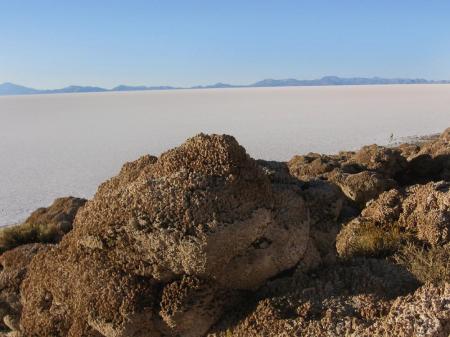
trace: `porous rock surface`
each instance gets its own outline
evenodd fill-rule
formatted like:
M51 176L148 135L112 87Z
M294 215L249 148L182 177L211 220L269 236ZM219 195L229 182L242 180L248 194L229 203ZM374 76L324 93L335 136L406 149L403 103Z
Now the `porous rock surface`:
M393 178L400 172L405 169L407 162L398 149L379 146L374 144L375 145L365 146L363 147L346 161L342 166L344 167L354 167L361 171L372 171L377 172L388 178Z
M295 157L287 163L251 159L233 137L201 134L158 157L147 155L124 165L119 174L101 185L94 198L81 207L75 218L73 229L56 245L34 245L22 246L1 255L0 295L3 323L0 327L0 336L15 337L129 337L178 336L182 337L277 336L340 336L357 337L406 336L447 337L450 333L450 303L448 283L421 284L411 268L389 257L362 258L352 253L353 242L366 227L378 228L380 233L399 229L404 237L425 248L446 245L450 243L449 198L449 128L443 134L428 141L391 148L374 145L366 146L355 152L341 152L336 155L309 154ZM33 218L57 217L59 213L41 209ZM71 207L63 208L69 215Z
M407 157L408 161L407 170L404 179L408 184L415 183L423 183L432 180L450 180L450 128L448 128L436 139L428 141L421 145Z
M365 204L376 197L383 192L396 186L397 184L394 178L407 168L407 162L399 149L388 148L375 145L362 147L358 152L341 152L337 155L323 155L312 153L302 156L295 156L287 163L291 174L301 180L307 181L317 179L327 180L339 187L349 200L352 200L360 209L364 208Z
M328 336L338 337L345 336L352 336L358 328L368 327L382 317L388 314L394 298L415 290L418 285L413 278L406 270L383 261L374 259L363 259L352 261L346 264L337 264L322 268L312 273L305 274L301 271L290 277L283 278L270 282L257 293L251 305L239 312L231 313L211 329L209 337L235 336L242 337L273 336L298 336L305 337Z
M368 171L363 171L358 173L352 174L336 172L330 175L330 180L338 186L340 187L343 192L348 198L356 203L360 208L364 208L367 202L377 197L379 194L396 186L396 182L391 179L385 178L379 173Z
M19 323L22 306L20 302L20 287L24 278L25 278L30 261L38 252L42 252L48 249L49 245L39 244L26 244L3 253L0 257L0 263L1 267L0 276L0 327L4 330L8 330L15 331L19 330Z
M346 257L353 256L354 252L354 243L358 240L358 236L368 227L374 227L384 229L396 227L409 233L415 238L431 245L444 245L450 241L450 182L441 181L439 182L433 182L423 185L413 185L403 190L393 189L382 194L362 211L361 215L347 223L339 233L337 237L336 247L338 252L341 257Z
M60 244L34 257L21 290L23 308L20 324L25 336L153 336L166 335L201 336L222 312L231 296L224 295L243 289L256 289L269 278L296 265L304 256L309 243L309 215L298 183L274 182L231 136L199 135L158 157L145 156L132 163L126 164L118 175L100 186L94 198L86 204L76 216L74 229L64 237Z
M86 203L87 199L72 197L64 197L55 199L51 206L39 208L33 212L31 214L24 222L34 225L44 225L55 226L59 233L61 238L65 234L72 229L74 219L79 209Z
M418 239L425 241L432 245L442 245L450 242L450 182L441 181L429 183L425 185L414 185L406 189L406 197L402 204L402 213L400 214L399 221L400 226L416 233Z
M444 283L439 286L428 284L420 288L413 294L406 295L395 300L388 314L384 317L378 320L372 325L364 329L360 329L353 335L360 337L383 336L416 337L448 337L450 334L450 283Z

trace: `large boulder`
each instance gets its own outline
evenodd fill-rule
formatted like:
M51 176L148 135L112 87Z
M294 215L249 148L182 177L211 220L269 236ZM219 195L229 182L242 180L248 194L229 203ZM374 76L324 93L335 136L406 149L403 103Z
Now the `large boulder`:
M104 242L110 241L109 253L126 270L165 281L184 274L195 275L214 280L225 286L240 289L258 287L264 280L291 266L295 265L304 253L309 231L309 216L299 188L296 184L273 184L261 168L231 136L199 136L190 139L184 144L161 155L158 159L140 159L147 162L137 175L130 178L126 169L116 177L101 185L96 195L77 216L75 232L71 241L80 242L89 237ZM143 271L142 264L147 264Z
M190 139L179 147L162 154L159 158L146 156L124 166L119 174L100 186L94 198L86 204L76 216L74 229L51 251L36 255L30 266L28 275L22 286L23 313L21 321L25 334L45 336L152 336L181 334L186 336L203 335L226 306L227 293L243 289L256 289L269 278L296 265L305 255L309 240L309 217L300 186L294 180L283 182L273 180L245 151L232 136L200 135ZM197 319L197 324L186 324L192 318ZM174 303L168 305L168 299L174 299Z

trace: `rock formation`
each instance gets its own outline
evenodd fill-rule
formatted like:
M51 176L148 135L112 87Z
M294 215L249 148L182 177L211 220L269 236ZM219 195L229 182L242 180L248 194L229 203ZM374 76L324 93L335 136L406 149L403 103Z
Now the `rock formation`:
M55 226L61 234L61 237L72 229L72 225L75 217L79 209L86 203L86 199L71 197L66 197L62 198L58 198L48 207L38 208L23 222L34 225L46 224Z
M5 227L0 232L0 253L24 244L33 243L58 243L64 235L71 230L75 216L80 208L85 204L87 200L73 197L57 198L51 206L39 208L30 215L22 224Z
M3 329L15 331L19 329L19 323L22 306L20 302L20 286L27 273L28 266L32 259L38 252L42 252L48 249L49 246L42 244L29 244L27 245L23 245L12 250L3 253L0 257L0 263L1 267L0 276L0 316L0 325Z
M302 180L307 180L320 178L328 180L340 187L343 193L360 208L364 208L365 204L376 197L383 192L396 186L396 182L394 178L407 167L407 161L401 154L400 150L383 147L375 145L367 146L356 152L342 152L338 155L332 156L327 155L309 154L305 156L295 156L288 164L291 174Z
M286 163L252 159L233 137L200 134L158 157L147 155L124 165L118 175L101 184L92 200L59 199L49 208L35 211L26 222L32 225L40 223L53 224L61 234L59 243L22 245L1 255L0 298L2 324L0 336L17 337L141 337L317 336L380 337L391 333L398 336L447 337L450 333L450 273L439 273L447 268L450 245L450 183L449 178L450 128L441 135L427 142L390 148L372 145L355 152L342 152L336 155L309 154L295 157ZM412 247L431 259L416 262L411 255L404 264L397 254L406 254L405 247ZM422 264L442 275L427 283L417 274Z
M283 183L273 182L263 170L231 136L199 135L158 158L146 156L124 166L119 175L102 184L95 196L77 215L74 228L58 246L35 257L29 267L28 275L22 286L23 309L21 322L25 335L84 336L144 336L173 335L198 336L204 334L220 315L235 291L256 289L268 279L296 265L304 256L309 242L309 214L299 185L295 182Z
M231 313L210 330L209 337L236 336L240 337L273 336L300 336L305 337L328 336L352 336L356 329L368 327L380 318L388 314L394 298L404 295L416 289L418 285L413 276L404 269L376 259L359 259L346 264L340 263L319 269L313 273L307 274L298 271L289 277L280 278L274 281L270 282L257 293L253 304L241 312Z
M425 185L414 185L407 188L403 191L393 189L380 195L380 197L371 203L362 211L360 216L354 219L344 226L337 238L337 250L340 256L347 257L357 254L360 246L361 236L367 233L367 229L378 228L384 233L394 230L402 232L404 238L420 240L427 244L434 245L444 245L450 241L450 182L439 181L441 182L432 182Z
M396 299L392 305L388 314L383 318L378 320L372 325L364 329L360 329L353 335L364 337L390 335L394 336L431 337L442 337L450 335L450 283L445 283L439 286L428 284L417 290L415 293Z
M430 141L418 147L419 148L408 156L408 169L402 180L409 184L418 182L420 183L427 182L431 180L450 180L450 128L448 128L435 140Z

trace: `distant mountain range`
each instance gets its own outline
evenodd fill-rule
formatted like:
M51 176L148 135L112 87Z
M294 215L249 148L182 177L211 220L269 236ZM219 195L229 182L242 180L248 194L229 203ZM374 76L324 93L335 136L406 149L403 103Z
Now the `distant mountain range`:
M450 80L443 80L409 79L397 78L391 79L375 77L369 78L358 77L344 78L333 76L327 76L319 79L308 80L286 79L277 80L275 79L266 79L252 84L244 85L235 85L223 83L218 83L210 85L187 87L157 86L134 86L120 85L111 89L107 89L99 87L85 86L71 86L59 89L48 89L40 90L10 83L6 83L0 84L0 95L19 95L42 94L73 93L102 92L134 91L155 90L195 89L220 88L234 88L257 87L276 87L299 86L310 86L355 85L375 85L398 84L450 84Z

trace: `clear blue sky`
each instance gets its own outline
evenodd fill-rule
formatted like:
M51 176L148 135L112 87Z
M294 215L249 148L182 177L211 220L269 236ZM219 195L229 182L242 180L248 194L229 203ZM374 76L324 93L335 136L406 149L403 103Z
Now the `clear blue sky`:
M450 79L450 1L422 0L312 0L308 1L258 0L197 1L105 0L0 0L0 83L7 81L39 88L53 88L73 84L111 87L118 84L179 85L209 84L220 81L237 84L251 82L266 78L289 78L310 79L327 75L350 76L417 77L432 79Z

